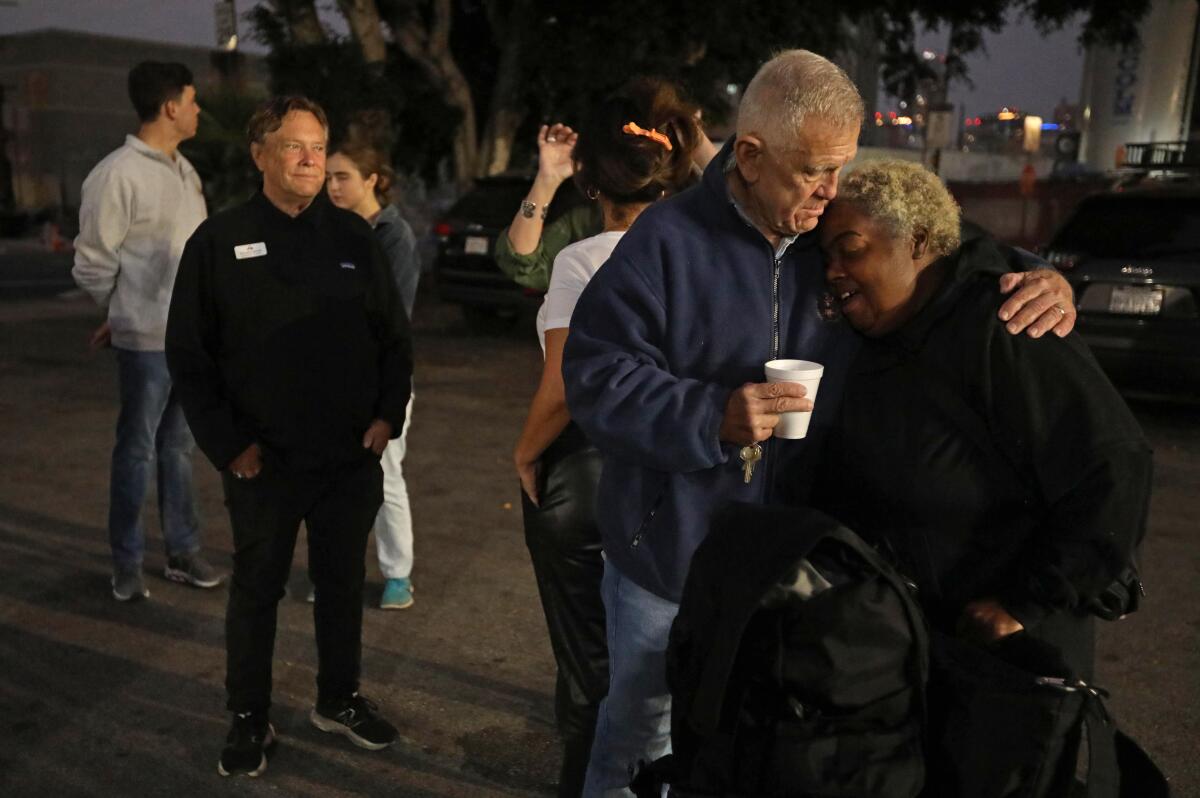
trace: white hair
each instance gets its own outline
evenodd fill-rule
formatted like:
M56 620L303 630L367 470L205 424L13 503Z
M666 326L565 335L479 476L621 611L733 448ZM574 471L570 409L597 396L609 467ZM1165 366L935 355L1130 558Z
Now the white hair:
M837 129L847 130L862 125L864 105L861 95L848 75L839 67L824 57L807 50L793 49L779 53L761 67L745 90L738 112L736 130L738 136L753 134L778 147L788 149L794 144L806 120L817 119Z

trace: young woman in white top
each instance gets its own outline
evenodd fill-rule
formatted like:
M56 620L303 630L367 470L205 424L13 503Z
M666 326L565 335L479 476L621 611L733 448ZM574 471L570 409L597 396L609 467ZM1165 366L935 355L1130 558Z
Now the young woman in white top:
M703 138L692 107L683 102L674 88L660 81L635 82L599 106L580 132L573 154L576 180L588 197L599 203L603 217L603 232L565 247L555 258L549 288L537 322L545 357L543 373L513 457L521 483L526 541L532 560L557 665L556 716L565 747L557 794L576 797L581 793L599 704L608 689L608 656L600 586L603 570L600 537L594 518L594 500L601 467L600 456L569 418L561 372L562 355L575 303L593 275L601 268L626 230L649 204L694 182L691 158Z

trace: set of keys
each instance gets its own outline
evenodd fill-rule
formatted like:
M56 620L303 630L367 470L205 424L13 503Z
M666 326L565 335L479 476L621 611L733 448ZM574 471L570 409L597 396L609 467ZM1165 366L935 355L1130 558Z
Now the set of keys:
M739 449L739 457L743 464L743 469L744 483L749 484L753 476L754 467L757 462L762 459L763 454L762 447L757 442Z

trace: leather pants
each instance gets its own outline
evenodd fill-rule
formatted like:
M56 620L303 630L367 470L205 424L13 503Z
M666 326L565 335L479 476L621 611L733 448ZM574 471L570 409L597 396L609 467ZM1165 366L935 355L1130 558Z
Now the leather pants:
M604 608L601 596L603 565L600 536L595 519L595 496L601 468L601 456L572 422L543 454L539 488L540 507L534 506L522 492L524 528L557 667L554 715L565 747L557 795L577 798L581 793L595 729L599 703L607 692L609 680Z

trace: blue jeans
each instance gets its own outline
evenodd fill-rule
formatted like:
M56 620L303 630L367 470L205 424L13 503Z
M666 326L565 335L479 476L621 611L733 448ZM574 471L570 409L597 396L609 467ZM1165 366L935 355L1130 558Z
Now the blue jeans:
M666 652L670 628L680 606L636 586L606 559L602 584L610 662L610 682L607 697L601 702L595 737L588 766L583 795L588 798L634 795L627 787L639 762L650 762L670 752L670 695L666 680Z
M120 400L120 408L111 463L109 533L114 564L119 570L140 567L143 559L144 535L141 513L152 471L156 467L160 522L168 556L186 555L199 551L199 525L192 494L192 456L194 441L177 398L173 393L164 352L116 349Z

